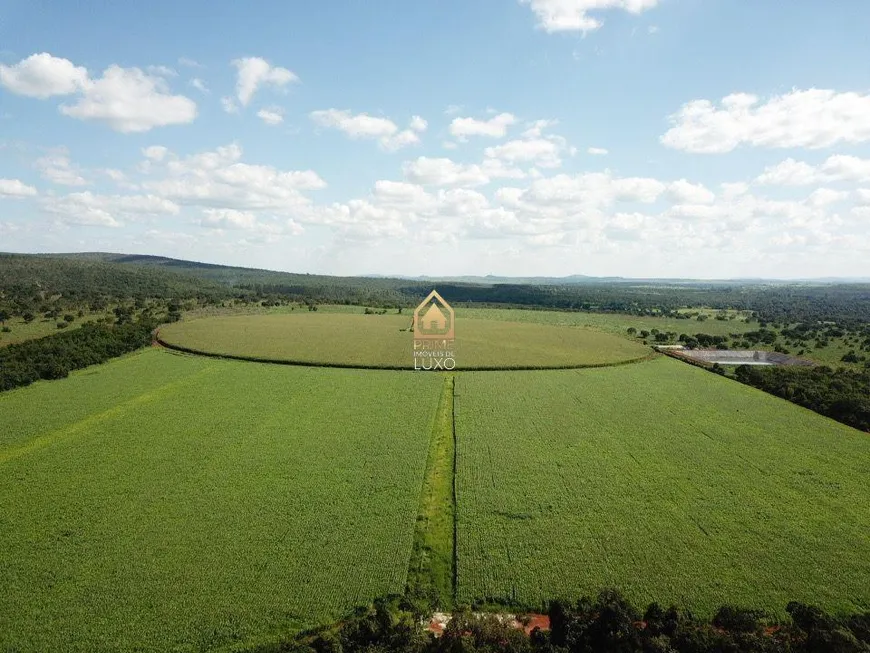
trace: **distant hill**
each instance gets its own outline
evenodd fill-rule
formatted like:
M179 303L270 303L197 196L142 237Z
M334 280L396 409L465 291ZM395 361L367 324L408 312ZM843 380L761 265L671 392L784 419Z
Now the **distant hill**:
M195 299L204 304L234 298L250 301L272 300L349 304L384 307L414 306L434 287L454 304L510 306L549 309L658 314L688 307L733 308L756 311L770 320L815 320L870 321L870 284L855 282L748 280L637 279L614 277L601 278L578 275L560 278L545 277L458 276L452 277L392 277L370 276L344 277L284 272L205 263L158 256L93 252L64 254L0 254L0 305L15 307L30 306L54 296L68 303L110 299Z

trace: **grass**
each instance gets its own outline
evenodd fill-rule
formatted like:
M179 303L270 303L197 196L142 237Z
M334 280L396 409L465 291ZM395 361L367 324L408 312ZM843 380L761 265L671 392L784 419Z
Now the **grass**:
M727 335L731 333L740 333L757 329L757 323L746 323L739 320L721 321L712 318L702 322L692 319L683 319L647 316L638 316L616 313L567 312L535 310L462 308L457 311L457 318L469 318L592 328L617 335L626 336L628 327L634 327L637 331L657 329L664 332L685 333L691 335L698 333L706 333L712 335Z
M609 586L619 587L634 603L674 603L708 616L723 603L764 608L782 615L788 601L798 600L836 610L865 610L870 608L870 442L869 436L744 385L663 357L641 364L596 370L468 373L457 376L457 413L458 599L515 602L531 606L555 596L576 597Z
M305 311L291 314L219 317L178 322L161 328L161 338L168 343L211 353L316 364L351 365L398 368L412 368L413 333L409 330L411 315L368 315L312 312ZM551 325L464 318L457 314L457 368L496 367L554 367L604 365L642 358L650 354L650 349L634 342L594 330L558 327Z
M405 587L432 423L442 380L436 375L286 367L212 360L147 350L54 382L42 382L0 396L0 650L41 651L175 651L212 650L271 638L290 629L334 619L351 606Z
M454 375L446 374L443 381L443 386L438 408L432 424L429 450L414 540L414 547L409 567L408 588L412 594L426 597L443 609L448 609L453 605L454 585L454 456L453 410Z
M108 316L114 317L111 312L97 312L86 314L83 318L78 317L64 329L58 329L57 324L64 321L62 316L55 319L50 319L40 316L29 323L20 318L13 318L7 321L4 326L11 328L10 332L0 332L0 347L46 336L65 331L77 329L86 322L95 320Z

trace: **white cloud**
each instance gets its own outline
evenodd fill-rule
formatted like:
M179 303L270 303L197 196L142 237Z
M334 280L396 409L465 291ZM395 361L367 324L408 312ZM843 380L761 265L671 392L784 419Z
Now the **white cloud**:
M256 216L252 213L248 211L242 211L231 209L203 209L204 216L200 221L200 225L204 227L219 229L251 229L255 228L257 221Z
M186 67L195 68L203 68L206 67L194 60L190 58L184 57L180 57L178 60L178 64Z
M310 112L310 117L314 122L323 127L338 129L353 139L378 138L390 137L399 130L397 126L393 121L386 118L375 117L364 113L355 115L346 110L330 109Z
M416 132L425 132L428 127L428 122L420 116L413 116L408 128Z
M426 129L425 120L416 115L412 120L410 128L400 132L396 123L387 118L372 116L365 113L352 114L349 110L332 109L313 111L309 115L312 121L321 126L340 130L352 139L377 139L383 150L394 151L410 145L418 144L420 140L417 132Z
M612 9L620 9L634 14L638 14L645 10L653 8L658 4L659 0L519 0L523 4L528 4L537 17L539 26L548 32L577 31L584 33L598 29L603 25L599 19L589 15L589 11L600 11Z
M81 186L88 185L90 182L83 177L75 166L71 163L68 151L64 148L58 148L47 155L36 160L35 165L43 178L56 184L72 186Z
M266 124L271 126L275 126L283 122L283 110L277 107L267 108L261 109L257 112L257 116Z
M5 198L18 198L31 197L37 195L37 190L33 187L25 184L17 179L8 179L0 178L0 197Z
M684 179L669 183L667 191L670 197L678 204L709 204L715 201L715 194L701 184L693 184Z
M849 193L844 191L839 191L827 188L819 188L812 193L808 198L807 201L810 206L821 207L848 199Z
M493 138L503 138L507 133L508 128L517 122L516 116L509 113L501 113L488 120L480 120L468 117L464 118L454 118L449 127L450 134L461 141L465 141L470 136L481 136Z
M854 194L856 202L857 203L863 206L870 206L870 189L857 189Z
M559 167L562 163L560 155L566 146L563 140L555 137L549 138L539 138L510 141L497 146L486 148L485 153L487 157L501 159L510 163L527 162L533 162L538 166L545 168Z
M106 122L112 129L123 133L144 132L158 126L191 123L197 115L196 104L187 97L170 94L164 80L159 77L149 75L137 68L123 68L113 65L105 70L101 78L86 82L82 89L83 95L75 105L61 105L60 112L68 116L83 120L94 120Z
M146 67L146 71L150 74L157 76L164 77L174 77L178 76L177 71L172 68L162 65L150 65Z
M815 167L803 162L789 158L773 166L766 167L763 173L756 178L756 183L763 185L796 186L811 184L815 182L819 179L819 174Z
M158 162L163 160L168 152L168 148L164 146L158 146L156 145L143 148L142 153L148 160Z
M66 223L87 226L119 227L123 219L149 216L174 215L179 213L179 206L173 202L155 195L99 195L87 191L68 194L64 196L43 198L41 205L45 211L61 216L61 220Z
M826 182L841 181L870 181L870 160L848 155L833 155L817 166L789 158L778 164L765 168L764 172L756 178L755 182L760 185L795 186L800 186Z
M48 53L38 53L10 66L0 64L0 84L11 92L20 95L42 99L57 95L68 95L76 92L86 85L88 78L87 70L82 67L77 67L67 59L55 57Z
M233 114L238 113L239 109L238 105L235 102L232 97L224 96L220 100L223 110L227 113Z
M391 152L401 149L407 146L419 144L420 140L416 132L409 129L402 131L391 137L381 139L380 143L382 148Z
M156 195L181 204L206 208L234 209L241 211L258 211L267 210L277 214L291 214L309 205L311 201L301 192L325 188L326 184L314 171L282 171L270 166L241 163L242 150L237 144L231 144L210 152L204 152L181 159L170 153L160 167L152 167L152 178L141 185Z
M257 57L247 57L234 60L230 63L237 68L237 83L236 87L237 97L242 106L247 106L253 96L260 87L268 85L278 89L291 83L298 82L299 78L291 71L285 68L273 66L263 58Z
M671 148L698 153L723 153L732 151L742 144L759 147L778 148L802 147L816 149L843 143L860 143L870 140L870 96L852 92L838 93L832 90L811 89L793 91L783 95L775 96L762 103L756 95L741 93L726 96L717 108L710 100L695 100L688 103L669 118L673 126L660 139L663 144Z
M608 154L610 152L606 149L597 147L590 147L586 150L588 154L598 156L603 156Z
M870 160L864 159L849 155L835 155L828 158L821 166L821 172L827 176L831 180L856 181L865 181L870 180Z
M477 186L484 185L497 178L525 178L523 171L513 167L505 166L501 161L493 159L487 159L481 164L465 164L455 162L448 158L438 158L420 157L413 161L405 163L403 167L405 176L412 181L419 184L434 186Z
M206 83L200 78L194 78L189 81L191 86L205 94L209 94L210 92Z

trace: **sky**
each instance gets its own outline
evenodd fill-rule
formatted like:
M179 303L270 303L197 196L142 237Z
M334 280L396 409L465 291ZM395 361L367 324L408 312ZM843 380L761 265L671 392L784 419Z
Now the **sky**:
M687 278L870 277L870 4L864 0L441 0L302 1L152 0L148 2L0 0L0 252L100 251L159 255L216 263L321 274L682 277Z

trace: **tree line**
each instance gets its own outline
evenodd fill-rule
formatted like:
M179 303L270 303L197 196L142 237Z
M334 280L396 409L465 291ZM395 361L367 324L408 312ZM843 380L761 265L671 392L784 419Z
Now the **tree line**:
M813 323L831 321L841 325L870 324L870 284L774 284L758 282L706 282L600 279L595 278L522 282L502 280L448 281L370 277L341 277L281 272L207 264L156 257L107 254L42 255L0 254L0 308L10 308L15 316L49 300L68 307L119 299L196 299L202 303L215 303L227 300L303 302L347 304L386 308L415 306L434 287L454 305L493 306L656 315L689 319L678 309L708 307L723 311L731 309L753 312L756 318L779 323Z
M151 318L143 317L136 321L119 319L120 323L113 325L102 323L87 323L74 331L65 331L38 339L10 345L0 349L0 391L26 386L40 379L58 379L67 377L71 371L106 361L150 344L152 331L158 322Z
M754 366L742 365L736 368L734 375L737 380L800 405L860 430L870 432L870 371L854 371L846 369L835 369L825 366L807 368L784 366Z
M795 602L787 604L788 621L781 622L758 610L724 606L710 620L698 618L675 607L664 608L654 602L642 613L616 591L604 590L594 599L584 598L575 602L554 601L549 606L550 631L534 628L529 634L504 622L496 616L475 614L467 607L458 609L439 638L426 631L423 625L430 614L405 597L393 596L380 599L336 624L307 631L289 639L248 649L249 653L471 653L505 652L514 653L870 653L870 613L835 617L818 608Z

